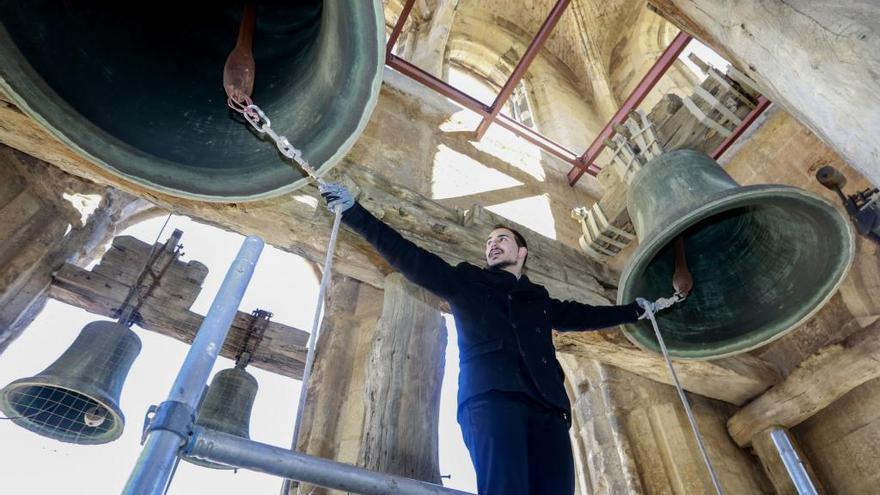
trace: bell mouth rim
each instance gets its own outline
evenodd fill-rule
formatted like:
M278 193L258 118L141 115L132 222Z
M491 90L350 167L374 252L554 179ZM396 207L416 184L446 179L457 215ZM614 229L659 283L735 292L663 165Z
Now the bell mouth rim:
M11 421L17 425L39 435L66 443L82 445L95 445L109 443L118 439L122 434L124 430L125 419L122 410L104 393L92 393L96 390L83 391L82 383L78 382L76 386L69 384L67 377L57 377L57 382L51 383L47 380L36 380L31 376L13 381L0 390L0 410L9 417L20 414L8 399L8 395L18 389L25 387L49 387L63 390L86 396L106 409L115 416L113 427L101 434L93 437L83 436L73 436L62 433L63 439L45 434L49 428L41 428L38 423L34 422L28 417L22 417ZM91 383L86 385L91 388Z
M289 194L304 187L311 179L298 165L277 153L278 164L296 171L298 178L282 185L280 176L276 187L244 194L225 193L226 189L219 189L209 193L189 191L169 186L127 171L98 156L104 153L86 150L94 136L101 136L106 147L123 156L119 161L143 161L146 156L102 129L61 100L35 68L28 63L15 44L6 28L0 23L0 55L1 66L23 69L20 75L8 69L0 69L0 89L13 104L50 136L61 143L69 152L88 164L88 168L75 162L71 166L68 154L63 156L65 170L74 169L72 173L115 186L136 194L150 198L155 193L183 199L214 203L233 203L265 200ZM384 8L380 0L368 0L372 6L376 31L375 42L375 64L369 64L373 74L369 84L369 97L364 101L360 117L352 130L331 155L317 166L316 175L321 178L344 160L364 131L378 102L384 77L385 53L385 41ZM149 155L150 164L163 163L168 168L165 173L182 172L193 175L192 179L206 180L207 177L182 165L153 155ZM228 174L236 178L244 178L247 170L238 169L233 171L211 170L212 174L221 175ZM73 120L81 130L72 131L73 126L64 125ZM247 124L242 122L242 132L249 132ZM270 148L275 148L272 142L261 143ZM49 120L43 115L53 115Z
M624 304L640 295L631 293L632 285L627 283L646 268L663 247L692 225L712 215L750 205L755 199L772 197L777 198L797 199L808 203L818 210L823 210L830 215L841 215L836 207L829 201L814 193L793 186L773 184L763 184L738 187L721 191L712 196L699 208L683 214L663 229L660 234L652 237L648 243L640 244L629 258L637 263L628 263L620 278L618 286L617 304ZM825 293L816 299L816 304L808 311L795 315L784 323L784 329L762 338L762 331L758 330L742 335L754 337L746 341L739 340L739 345L723 344L711 350L668 349L670 357L682 360L711 360L729 357L756 349L779 339L804 323L816 314L838 290L854 262L855 244L853 229L848 219L841 219L845 235L842 243L846 249L845 262L839 265L833 275L833 283L826 285ZM653 332L638 331L634 324L623 324L623 335L639 349L657 354L661 352ZM717 210L711 206L723 206ZM649 338L638 338L648 334ZM658 315L658 320L662 320L662 315Z

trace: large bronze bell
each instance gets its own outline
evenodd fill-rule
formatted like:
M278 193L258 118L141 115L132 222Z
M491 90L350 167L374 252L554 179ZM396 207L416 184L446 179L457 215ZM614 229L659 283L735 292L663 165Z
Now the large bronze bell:
M137 335L124 325L114 322L101 321L88 324L71 345L53 364L35 376L14 381L0 391L0 410L16 424L44 436L65 442L80 444L100 444L112 441L121 436L124 426L124 417L119 406L120 393L131 366L141 349L141 342Z
M828 201L801 189L783 185L739 186L716 162L701 152L681 149L655 158L634 176L628 192L628 209L640 242L621 278L617 300L628 302L639 296L653 300L671 295L674 266L673 242L683 237L687 262L695 282L694 290L684 302L658 314L658 323L671 356L680 358L709 359L732 355L764 345L807 320L832 296L846 274L854 255L853 235L847 219ZM660 352L650 322L643 321L623 327L628 338L642 348Z
M213 378L203 401L199 408L196 419L196 425L213 430L249 439L249 426L251 413L258 388L258 382L254 377L242 368L236 367L218 372ZM232 467L192 458L185 457L188 462L216 469L232 469Z
M119 176L146 187L181 196L220 201L259 198L290 191L305 182L300 168L283 160L273 144L259 139L227 105L223 84L223 64L236 42L244 2L135 2L34 0L26 2L0 2L0 87L24 111L83 156ZM363 129L376 102L383 75L385 31L383 9L380 0L289 1L257 0L253 52L256 64L253 99L269 115L274 131L288 137L315 169L325 170L343 158Z

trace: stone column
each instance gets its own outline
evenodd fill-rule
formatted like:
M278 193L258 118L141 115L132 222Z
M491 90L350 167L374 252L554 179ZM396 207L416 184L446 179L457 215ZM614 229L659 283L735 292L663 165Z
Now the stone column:
M880 97L876 90L880 81L880 11L874 2L846 0L836 2L749 0L648 0L663 16L712 47L757 82L758 89L806 125L874 183L880 182Z
M840 293L849 310L858 320L861 326L865 327L880 318L880 244L858 235L856 241L856 253L852 268L840 287Z
M572 403L572 428L570 432L575 456L576 485L580 495L641 494L646 493L642 486L629 438L625 434L616 412L616 407L607 387L601 386L608 367L591 360L565 355L559 355L560 361L566 370L568 390Z
M123 222L148 208L149 204L108 187L102 187L66 174L54 167L38 160L5 147L0 147L0 267L0 354L39 313L46 301L46 291L51 281L52 273L64 263L85 264L100 253Z
M384 291L347 277L335 277L329 292L298 447L301 452L378 471L439 483L437 424L441 383L444 365L446 330L434 296L395 273L386 277ZM308 485L299 485L297 494L319 495L337 492Z
M569 355L560 355L572 392L573 414L578 430L572 430L574 449L587 462L577 467L578 481L588 485L589 495L713 493L714 489L676 392L674 388L598 362ZM752 456L736 446L727 434L725 422L735 408L725 403L688 393L705 444L725 492L731 494L748 494L773 493L772 489Z
M316 354L297 450L311 455L357 465L364 432L365 397L363 393L367 360L378 320L382 311L383 291L349 277L335 276L329 289ZM332 490L301 484L298 493L313 495L328 494Z
M453 20L460 0L436 0L434 8L430 13L430 17L419 26L417 32L411 33L409 42L412 43L412 52L410 62L436 77L442 78L444 66L446 48Z
M381 316L374 337L366 368L364 435L358 463L369 469L440 484L438 453L438 429L439 403L447 338L445 325L440 312L437 308L439 300L423 289L409 282L400 273L392 273L385 278L385 298Z

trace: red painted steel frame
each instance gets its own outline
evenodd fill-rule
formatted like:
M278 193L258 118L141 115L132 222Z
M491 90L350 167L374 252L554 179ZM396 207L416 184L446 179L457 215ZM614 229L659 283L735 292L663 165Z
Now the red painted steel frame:
M407 0L403 6L401 12L389 38L386 47L386 58L391 55L393 49L401 33L406 21L410 14L416 0Z
M477 140L481 139L508 100L515 88L527 71L529 67L542 48L544 43L553 31L569 4L571 0L558 0L536 35L532 40L526 51L496 97L491 107L491 115L482 121L475 131Z
M431 89L485 118L490 118L490 107L434 76L424 71L403 59L390 54L386 59L386 65L419 82ZM495 119L495 123L505 128L549 153L573 165L577 163L578 155L561 145L550 140L542 135L518 122L504 115L498 115Z
M413 79L481 116L483 120L478 128L477 132L485 132L486 123L496 123L551 154L573 165L577 163L577 154L507 116L500 114L500 110L506 102L516 85L524 74L570 2L570 0L558 0L551 12L515 69L502 88L492 105L487 105L392 53L414 4L415 0L407 0L390 35L386 48L386 65Z
M720 158L724 153L744 132L744 131L754 123L754 121L773 103L761 94L758 98L757 104L734 130L731 135L726 138L711 154L712 158L716 160Z
M422 84L468 109L484 117L488 117L490 113L489 107L480 101L453 87L444 81L424 71L411 63L390 53L386 58L386 65L395 69L414 80Z
M593 176L600 170L593 162L605 147L605 140L611 137L614 126L623 122L627 117L642 101L671 66L693 37L684 32L680 32L667 47L652 67L639 83L634 90L580 158L577 163L568 174L569 184L573 186L585 172L589 171Z
M539 147L550 154L573 165L568 175L569 184L573 186L585 172L595 176L601 169L593 163L604 147L604 141L611 136L614 125L621 123L632 110L636 108L674 62L691 39L690 35L680 32L670 44L586 151L580 156L521 123L499 113L501 109L555 27L570 0L558 0L522 58L491 105L487 105L392 53L394 47L416 0L406 0L399 17L390 35L386 48L386 65L398 71L481 116L483 120L476 130L477 138L481 138L490 124L495 123ZM757 105L733 132L711 155L717 160L771 103L760 95Z

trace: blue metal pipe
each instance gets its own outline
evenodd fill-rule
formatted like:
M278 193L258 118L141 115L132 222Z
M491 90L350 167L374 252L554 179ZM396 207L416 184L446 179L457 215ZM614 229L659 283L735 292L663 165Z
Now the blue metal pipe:
M778 427L773 429L770 433L771 438L783 463L792 483L796 490L798 495L818 495L819 493L810 474L785 429Z
M207 381L252 275L264 245L259 237L249 236L243 242L236 258L231 265L189 350L166 401L181 403L191 411L195 412ZM167 429L149 431L146 443L122 493L126 495L162 495L169 484L178 459L178 454L187 439L183 434Z
M469 493L430 483L375 471L305 454L208 429L197 427L186 449L186 455L197 459L279 476L345 492L367 495L474 495Z

